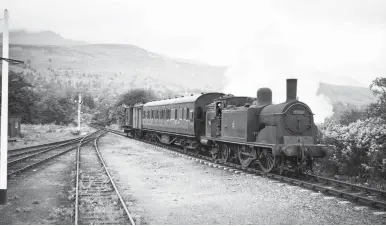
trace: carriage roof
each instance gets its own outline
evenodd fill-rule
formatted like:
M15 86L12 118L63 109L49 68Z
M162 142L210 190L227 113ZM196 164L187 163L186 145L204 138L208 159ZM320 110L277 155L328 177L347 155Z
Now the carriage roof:
M175 104L186 103L190 103L194 102L200 97L205 94L191 94L193 95L180 97L167 99L162 100L149 102L145 104L144 103L144 107L160 106L165 105Z

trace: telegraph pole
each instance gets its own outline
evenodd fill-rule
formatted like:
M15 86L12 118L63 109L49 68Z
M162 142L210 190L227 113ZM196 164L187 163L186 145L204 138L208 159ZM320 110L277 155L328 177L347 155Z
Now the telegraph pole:
M0 204L2 205L6 204L7 198L7 156L8 134L8 61L3 59L8 59L9 55L9 40L8 15L8 11L6 8L4 11L4 24L2 49L3 53L2 66L2 80L1 113L1 127L0 150Z
M81 97L81 93L79 93L78 106L78 130L80 134L81 115L81 108L82 102Z

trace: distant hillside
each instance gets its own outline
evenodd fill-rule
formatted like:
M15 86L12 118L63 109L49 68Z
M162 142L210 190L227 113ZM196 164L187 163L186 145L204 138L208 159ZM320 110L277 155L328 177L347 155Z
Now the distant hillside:
M33 32L28 32L21 30L19 31L11 31L9 35L10 44L14 44L35 45L60 45L64 46L71 45L83 45L87 44L86 42L67 39L64 38L58 34L51 31ZM0 35L0 43L2 43L2 32Z
M22 71L28 74L32 81L36 80L37 84L44 82L69 85L76 88L91 89L95 91L106 88L116 93L120 93L131 88L151 88L158 91L179 93L209 91L222 91L225 81L224 74L226 67L213 66L188 60L175 59L151 52L133 45L107 44L93 44L65 39L58 34L48 31L33 33L22 31L10 32L10 58L26 61L22 68L13 66L13 70Z
M177 86L183 89L195 89L219 91L223 90L225 68L221 67L215 67L202 64L198 65L175 60L171 58L167 58L132 45L101 45L61 46L10 45L10 58L21 60L28 62L28 67L35 70L43 76L48 78L53 76L54 72L61 78L67 81L69 79L74 78L79 74L100 74L99 81L105 86L111 83L120 83L130 84L134 87L148 87L155 88L156 85L164 84L171 87ZM122 91L124 86L117 86L118 91ZM85 77L82 82L88 82Z
M347 86L333 85L324 83L320 83L319 88L316 94L322 94L329 98L332 104L336 104L341 103L353 105L359 107L374 102L375 98L373 94L369 88L359 87Z

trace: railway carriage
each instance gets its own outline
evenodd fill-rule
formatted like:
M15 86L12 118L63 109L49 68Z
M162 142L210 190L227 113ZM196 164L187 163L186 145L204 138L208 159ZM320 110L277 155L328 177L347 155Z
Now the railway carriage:
M133 119L133 123L138 125L136 128L134 125L126 130L127 133L132 133L138 137L142 137L149 140L163 142L161 143L179 145L186 149L195 149L198 147L200 136L204 134L205 129L204 110L205 106L213 101L214 99L224 95L223 93L208 93L204 94L193 94L189 96L180 97L150 102L143 105L137 105L132 108L137 109L138 113L140 110L142 114L141 122L136 123L136 119ZM129 115L131 111L128 109L127 114ZM143 126L139 129L139 125Z

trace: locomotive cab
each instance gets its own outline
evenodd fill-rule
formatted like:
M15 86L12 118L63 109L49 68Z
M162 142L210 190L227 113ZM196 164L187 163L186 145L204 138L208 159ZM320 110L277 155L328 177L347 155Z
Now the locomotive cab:
M224 128L228 128L227 122L228 114L229 116L229 111L253 102L253 98L247 97L236 97L232 95L226 95L217 99L211 104L207 105L206 110L206 121L208 122L206 126L206 131L205 135L208 137L222 137L224 136L223 132ZM225 117L225 122L224 120Z

